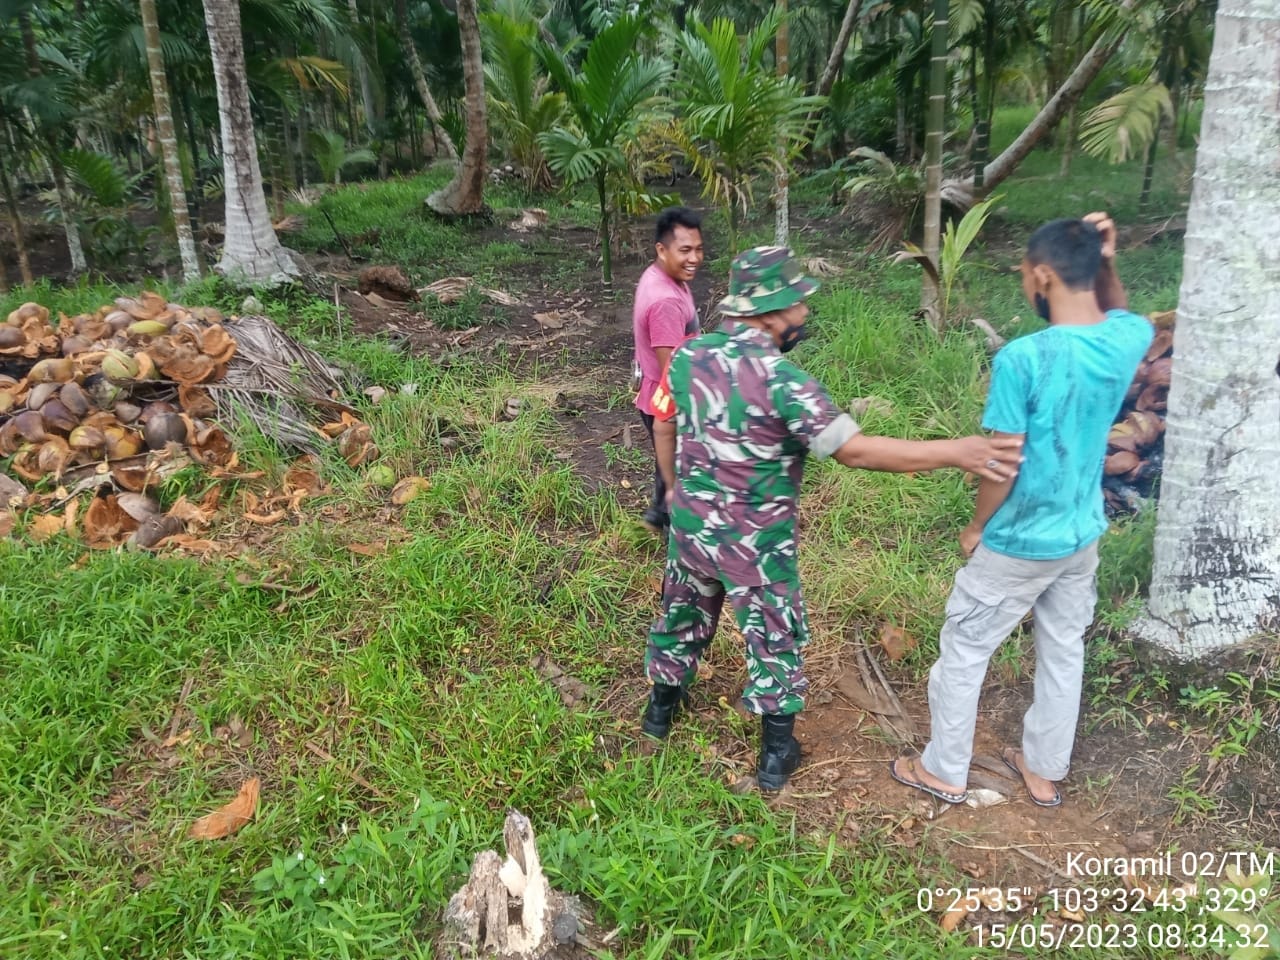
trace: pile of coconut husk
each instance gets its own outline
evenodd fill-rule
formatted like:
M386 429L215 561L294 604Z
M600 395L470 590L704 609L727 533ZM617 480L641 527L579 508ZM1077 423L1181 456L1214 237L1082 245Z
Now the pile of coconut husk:
M1103 488L1105 505L1108 515L1137 512L1144 500L1154 495L1162 467L1166 409L1172 363L1174 310L1153 314L1150 318L1156 329L1153 340L1140 365L1109 435L1104 468Z
M75 496L91 489L95 495L84 520L97 513L91 544L103 547L130 539L152 546L140 525L157 513L151 494L164 478L195 463L216 476L235 472L238 460L230 432L248 420L284 447L310 453L333 441L352 466L377 457L368 429L339 398L345 393L342 371L289 337L267 317L224 317L217 309L176 305L149 291L136 299L122 297L92 313L60 317L55 328L47 308L35 303L23 304L0 325L0 449L3 504L41 511L63 509L66 530L72 532ZM179 531L183 525L169 522L152 533Z

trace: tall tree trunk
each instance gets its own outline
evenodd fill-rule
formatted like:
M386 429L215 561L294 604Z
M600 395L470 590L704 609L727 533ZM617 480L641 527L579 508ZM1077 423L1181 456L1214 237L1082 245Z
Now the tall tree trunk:
M465 91L466 139L462 161L450 183L427 198L427 206L437 214L450 217L480 213L484 209L483 191L486 174L488 146L485 86L476 0L457 0L457 17L460 30Z
M8 158L4 157L0 159L0 185L13 237L19 272L23 285L29 287L35 283L25 242L25 232L13 189L13 185L8 173Z
M933 21L931 31L931 54L925 141L926 185L922 250L937 270L939 263L941 220L942 145L945 120L947 62L949 46L949 0L934 0ZM929 270L922 270L921 307L933 328L940 332L946 324L938 284Z
M613 299L612 269L611 232L607 191L607 171L602 165L596 176L597 197L599 205L602 277L606 298Z
M1280 216L1280 182L1274 163L1280 152L1280 12L1272 0L1220 0L1205 94L1203 120L1187 229L1167 423L1166 452L1155 542L1155 558L1147 617L1136 626L1136 633L1186 657L1198 657L1276 629L1280 621L1280 384L1274 364L1280 337L1280 260L1275 249L1274 224Z
M153 100L159 146L181 262L184 282L191 283L200 278L200 266L194 242L181 169L161 46L155 0L139 0Z
M1159 141L1159 135L1161 131L1157 129L1156 135L1148 147L1144 164L1143 177L1139 201L1139 216L1146 215L1153 183Z
M451 160L458 160L457 150L447 130L443 127L441 113L427 83L425 74L413 40L408 17L406 0L395 0L395 12L398 31L405 58L410 70L416 90L432 126L436 145ZM462 12L459 8L458 17L461 31ZM463 54L465 75L466 62L466 50Z
M1067 118L1066 129L1062 150L1060 168L1060 177L1065 178L1069 175L1079 131L1079 103L1072 105Z
M243 276L246 280L275 282L281 279L299 275L299 267L277 239L267 207L259 163L246 76L239 6L239 0L204 0L205 16L216 84L222 137L225 199L225 240L218 271L227 275Z
M1007 148L985 168L985 187L989 192L1010 176L1043 136L1054 127L1079 99L1092 81L1097 76L1123 40L1127 26L1121 26L1113 36L1099 37L1077 64L1072 72L1037 115ZM971 178L948 181L942 184L942 197L945 202L960 209L968 209L974 203L974 184ZM1133 5L1134 0L1122 0L1121 7L1127 10Z
M84 274L88 268L77 224L74 218L74 199L69 189L56 135L53 131L37 129L38 135L42 138L51 175L54 182L59 210L68 247L72 275ZM34 32L28 12L22 12L17 15L29 76L34 79L42 75Z
M787 144L781 138L778 147L779 174L774 196L775 208L775 246L789 246L789 167L786 154ZM788 76L790 51L787 15L787 0L777 0L777 6L781 14L778 30L775 39L775 52L777 76L784 79Z
M849 0L840 28L818 85L817 94L823 96L829 95L843 62L862 4L863 0Z
M362 56L359 66L358 73L365 128L370 138L375 136L377 113L371 72L368 64ZM353 26L358 29L360 25L360 14L357 0L348 0L348 6ZM372 43L376 43L375 36Z

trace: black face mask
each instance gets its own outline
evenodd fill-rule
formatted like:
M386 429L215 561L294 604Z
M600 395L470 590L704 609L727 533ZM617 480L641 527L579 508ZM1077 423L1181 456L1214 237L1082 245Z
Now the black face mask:
M780 336L779 347L780 352L785 354L793 349L809 336L806 322L801 324L787 326Z
M1046 322L1050 322L1050 306L1048 300L1037 291L1034 295L1034 308L1038 316Z

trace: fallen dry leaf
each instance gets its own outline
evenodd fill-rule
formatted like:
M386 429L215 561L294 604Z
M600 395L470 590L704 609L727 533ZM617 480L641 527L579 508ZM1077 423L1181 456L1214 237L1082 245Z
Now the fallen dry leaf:
M188 834L190 838L203 840L218 839L231 835L240 829L254 817L259 802L260 778L254 777L244 783L235 799L217 810L201 818L192 824Z
M196 538L188 534L176 534L165 539L165 545L172 548L186 551L195 554L202 555L222 550L223 546L214 541Z
M543 330L557 330L562 328L570 319L568 315L561 311L556 311L542 312L534 314L534 318Z
M46 514L36 517L27 528L28 535L34 540L40 542L47 540L64 529L64 522L63 517L51 514Z
M884 622L881 627L879 637L879 643L891 661L899 661L916 646L916 639L901 628Z
M352 553L364 556L378 556L386 552L387 546L386 541L376 541L367 544L361 543L347 543L347 549Z
M180 521L194 529L202 529L210 524L214 515L214 511L202 505L197 505L189 501L185 495L180 495L168 511L167 515Z
M287 515L287 511L283 509L279 509L265 514L260 514L247 512L242 516L246 521L260 525L273 525L283 520Z
M10 510L4 510L0 515L0 537L8 536L13 530L15 526L15 518L14 513Z

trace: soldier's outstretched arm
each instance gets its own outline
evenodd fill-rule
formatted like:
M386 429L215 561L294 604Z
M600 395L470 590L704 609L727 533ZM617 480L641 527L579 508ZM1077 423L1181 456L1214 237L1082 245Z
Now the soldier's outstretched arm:
M845 442L833 456L846 467L889 472L920 472L943 468L955 467L996 482L1004 482L1016 476L1022 457L1023 438L970 436L956 439L925 441L912 441L858 433Z

